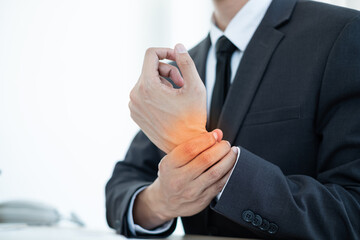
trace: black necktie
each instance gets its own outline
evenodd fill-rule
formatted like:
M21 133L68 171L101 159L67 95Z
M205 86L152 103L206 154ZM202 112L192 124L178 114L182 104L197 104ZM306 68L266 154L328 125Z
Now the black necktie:
M224 102L225 102L226 96L230 86L231 70L231 57L234 52L237 48L224 36L220 37L216 44L216 56L217 60L216 69L216 77L212 97L210 109L210 117L208 127L209 132L216 129L217 125Z

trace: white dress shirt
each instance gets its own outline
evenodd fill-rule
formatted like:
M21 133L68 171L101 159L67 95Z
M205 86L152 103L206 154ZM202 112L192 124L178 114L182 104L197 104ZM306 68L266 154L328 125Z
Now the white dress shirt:
M215 24L214 19L212 19L210 31L210 35L211 45L208 54L206 65L206 79L205 79L207 95L207 112L209 112L212 94L215 83L216 69L216 58L215 45L218 39L224 35L238 48L233 54L231 60L231 84L233 81L237 70L247 46L255 33L272 1L273 0L249 0L239 12L234 17L228 25L224 32L219 29ZM152 230L147 230L136 224L134 224L132 212L135 199L140 192L147 187L143 187L134 194L130 202L127 218L129 229L135 236L136 233L155 234L163 233L168 230L171 226L174 220L172 220L157 228ZM218 194L217 199L219 200L223 191L226 188L227 182L222 191ZM235 166L240 156L240 148L238 148L238 155Z

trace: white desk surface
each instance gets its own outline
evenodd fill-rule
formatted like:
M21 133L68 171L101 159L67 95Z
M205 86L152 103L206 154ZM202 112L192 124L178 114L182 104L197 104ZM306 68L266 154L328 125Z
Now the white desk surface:
M0 239L3 240L96 240L123 240L128 239L117 234L111 231L99 231L83 228L49 227L40 227L10 226L6 227L0 227ZM166 239L171 240L231 240L236 238L209 237L211 236L196 236L192 235L180 236L173 235Z

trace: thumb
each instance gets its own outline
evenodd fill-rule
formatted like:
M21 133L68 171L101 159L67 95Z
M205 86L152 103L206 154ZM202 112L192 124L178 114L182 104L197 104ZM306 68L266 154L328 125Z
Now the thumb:
M191 57L184 46L185 45L179 44L178 43L175 47L176 62L180 70L184 80L184 88L190 87L193 85L199 84L197 83L199 82L203 83L202 82L199 76L195 65Z

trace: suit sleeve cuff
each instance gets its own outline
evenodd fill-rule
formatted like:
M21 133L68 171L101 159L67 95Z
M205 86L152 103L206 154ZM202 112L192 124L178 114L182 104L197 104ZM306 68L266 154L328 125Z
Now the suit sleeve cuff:
M157 228L152 230L148 230L143 228L139 225L135 224L133 218L133 206L136 198L139 193L144 190L148 186L144 186L136 191L132 197L130 201L127 218L128 226L131 233L135 236L138 234L147 234L154 235L164 233L170 229L174 221L174 219L171 220L162 225Z
M211 209L246 228L259 234L265 236L276 234L279 230L278 224L282 221L281 217L284 212L284 206L288 206L288 199L279 193L279 188L287 190L286 184L283 173L279 167L267 161L245 149L241 147L241 155L236 166L233 170L233 174L229 178L228 184L224 190L219 201L211 203ZM253 213L257 213L260 217L265 218L270 225L268 230L263 230L248 220L246 215L249 210Z

